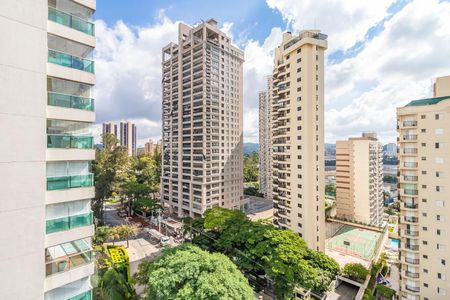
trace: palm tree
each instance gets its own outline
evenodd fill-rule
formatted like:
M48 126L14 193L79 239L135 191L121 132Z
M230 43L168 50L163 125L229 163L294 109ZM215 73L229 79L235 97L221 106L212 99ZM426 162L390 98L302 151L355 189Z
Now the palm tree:
M139 229L138 225L131 223L127 224L123 224L115 227L118 233L118 235L122 238L126 238L127 242L127 249L129 246L129 241L130 237L136 237L139 231Z

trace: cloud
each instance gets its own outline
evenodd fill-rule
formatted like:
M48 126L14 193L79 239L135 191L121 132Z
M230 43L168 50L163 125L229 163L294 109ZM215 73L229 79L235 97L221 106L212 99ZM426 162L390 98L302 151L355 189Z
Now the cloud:
M282 14L283 18L294 31L298 31L303 29L320 28L325 33L329 35L329 42L330 52L349 49L357 42L363 40L368 30L386 17L388 8L394 3L394 0L360 1L362 0L331 0L327 1L307 0L267 0L268 6L279 11Z
M108 27L104 21L96 20L96 31L97 41L95 57L97 80L95 91L97 122L129 120L137 122L138 134L138 139L146 139L150 137L159 137L161 132L160 126L153 126L160 123L161 113L161 49L170 42L177 41L178 23L170 20L161 12L158 16L155 24L150 27L132 27L119 20L114 26Z

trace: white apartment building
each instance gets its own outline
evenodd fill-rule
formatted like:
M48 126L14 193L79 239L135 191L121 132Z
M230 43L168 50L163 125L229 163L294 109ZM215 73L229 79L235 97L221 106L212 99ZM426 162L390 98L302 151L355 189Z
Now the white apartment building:
M120 122L120 126L119 130L120 136L120 145L125 147L127 150L129 156L136 156L137 152L137 132L136 125L133 123L129 121L125 122Z
M243 197L243 71L244 54L241 50L232 45L230 38L217 28L217 23L213 18L193 28L184 24L179 24L179 35L178 44L170 43L162 49L163 55L162 67L163 113L162 152L163 158L162 173L162 199L170 208L171 212L181 216L201 216L207 208L217 206L234 209L240 208Z
M91 97L95 79L92 55L95 45L95 33L92 19L96 6L95 0L52 0L46 1L24 0L1 0L0 5L0 30L2 38L0 49L0 127L2 131L0 142L0 187L2 194L0 205L0 246L0 290L2 299L39 299L52 300L71 299L84 300L91 299L90 277L94 270L91 241L94 230L90 201L94 196L93 175L90 170L91 161L95 158L93 139L89 134L89 127L95 120L94 101Z
M324 52L327 48L327 37L318 30L303 30L295 37L290 32L284 33L281 45L275 49L273 80L273 192L275 224L283 228L289 228L298 233L306 242L310 248L324 251L325 243L324 184Z
M375 134L367 133L363 133L362 137L356 137L343 141L336 141L336 211L338 217L375 226L381 226L383 222L384 205L383 184L383 146L378 141Z
M449 197L450 181L450 76L435 79L433 98L423 99L412 101L404 107L397 108L399 165L400 221L399 223L400 247L400 293L401 299L422 300L442 300L450 298L450 230L449 226L450 214L450 201Z
M272 158L273 154L272 147L272 103L273 99L272 94L272 84L273 86L272 76L268 76L267 81L267 91L259 91L259 165L259 182L260 186L259 191L264 195L266 199L272 200L273 182L272 175L273 171L272 166Z

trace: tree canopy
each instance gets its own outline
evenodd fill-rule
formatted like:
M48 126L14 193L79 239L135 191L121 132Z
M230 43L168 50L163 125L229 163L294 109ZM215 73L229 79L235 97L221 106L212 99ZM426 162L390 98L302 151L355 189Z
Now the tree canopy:
M260 278L266 276L272 280L275 293L279 299L291 299L294 288L300 286L307 289L311 289L318 293L323 293L332 281L340 272L339 266L334 260L319 252L309 249L304 240L291 230L282 230L266 224L251 221L240 211L221 208L213 208L205 212L204 218L196 223L196 234L193 239L193 243L206 250L220 252L231 258L246 275ZM258 290L262 289L261 283L255 283ZM199 230L203 234L198 234Z
M253 182L258 181L258 174L259 158L259 154L255 151L254 151L248 155L244 156L244 161L243 175L245 183L246 182Z
M145 295L145 299L160 300L172 299L201 300L239 299L246 300L255 299L253 291L249 285L247 280L232 262L225 255L218 253L209 253L191 244L184 244L175 248L165 249L160 257L152 261L145 261L139 265L139 270L135 278L138 283L146 286Z

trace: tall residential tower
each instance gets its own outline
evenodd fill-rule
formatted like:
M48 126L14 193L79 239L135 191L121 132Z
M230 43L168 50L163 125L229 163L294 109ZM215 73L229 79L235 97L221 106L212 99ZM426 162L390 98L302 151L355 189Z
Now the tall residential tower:
M273 171L272 166L272 158L273 154L272 147L272 100L273 102L272 93L272 76L267 77L267 90L259 92L259 165L259 177L260 191L267 199L272 200L273 182L272 175Z
M399 230L400 238L400 291L402 299L425 300L439 300L450 299L450 273L449 269L450 259L450 231L449 227L450 213L450 201L449 197L450 179L450 76L437 79L434 88L434 97L426 99L412 101L405 106L397 109L398 133L400 214Z
M193 28L184 24L179 24L179 35L178 44L170 43L162 49L163 55L162 68L163 112L162 152L163 158L162 191L162 200L169 205L172 213L182 216L200 217L207 208L217 206L235 209L239 209L243 198L243 70L244 55L241 50L232 45L230 38L217 28L217 23L213 18Z
M130 156L136 156L137 152L137 134L136 125L129 121L125 121L127 122L120 122L119 135L120 133L120 142L121 146L123 146L127 148L128 154Z
M363 133L362 137L349 138L347 141L336 141L336 202L337 216L343 218L376 226L382 226L384 206L383 183L383 146L378 141L375 134L367 133Z
M294 37L290 32L284 33L281 45L275 49L273 80L273 191L275 214L275 224L281 227L289 228L298 233L307 243L310 248L324 251L325 241L324 184L324 52L327 47L327 37L318 30L304 30Z
M44 299L48 300L73 299L91 299L90 277L94 270L91 240L94 231L90 201L94 197L93 176L90 170L91 161L95 156L92 138L89 134L90 126L95 120L94 101L91 97L95 79L92 57L95 45L95 33L92 19L96 6L95 0L53 0L45 1L23 0L2 0L0 6L0 30L2 38L0 49L0 125L2 132L0 139L0 189L2 194L0 204L0 246L0 290L2 299Z

